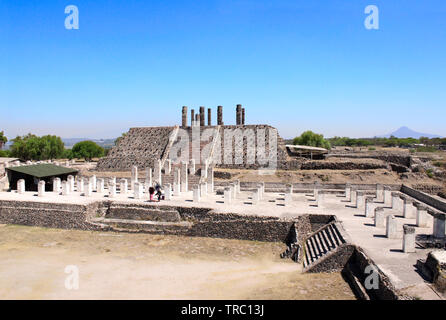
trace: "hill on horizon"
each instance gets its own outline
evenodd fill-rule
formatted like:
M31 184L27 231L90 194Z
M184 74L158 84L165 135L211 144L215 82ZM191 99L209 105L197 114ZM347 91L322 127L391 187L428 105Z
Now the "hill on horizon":
M423 133L417 132L405 126L403 126L391 133L381 136L380 137L388 138L392 136L399 138L412 138L419 139L420 137L435 138L440 138L441 136L434 134Z

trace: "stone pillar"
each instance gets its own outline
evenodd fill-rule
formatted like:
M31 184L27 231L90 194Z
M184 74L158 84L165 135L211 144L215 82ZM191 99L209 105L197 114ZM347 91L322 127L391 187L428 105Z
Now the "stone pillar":
M445 218L446 216L443 214L438 214L434 216L433 229L433 237L436 238L445 238Z
M172 196L172 193L171 184L167 184L166 183L164 192L165 200L171 200Z
M317 182L314 182L313 191L313 196L316 200L317 199L320 187L321 187L319 182L315 181Z
M284 201L284 205L287 206L291 205L292 201L292 193L287 192L286 194L285 192Z
M97 187L96 189L97 193L104 193L104 187L105 183L103 178L98 178L97 181Z
M40 182L39 180L38 187L38 196L40 197L44 197L45 195L45 181L41 180Z
M261 201L264 197L265 191L265 182L261 182L260 185L260 199Z
M171 173L171 161L170 159L166 159L165 162L164 168L165 172L166 175L170 175Z
M134 183L138 181L138 170L137 166L132 166L131 173L131 182L130 189L133 190L134 190Z
M260 189L258 188L254 190L252 194L252 203L253 205L257 205L260 199L259 198L259 193Z
M91 179L85 179L84 182L84 196L89 197L92 195L92 184L90 180Z
M346 183L345 186L345 192L344 197L347 198L345 199L349 201L351 197L351 185L350 183Z
M193 202L200 202L200 187L198 185L194 185L193 188Z
M55 193L59 193L61 188L61 179L59 178L54 178L53 181L53 192Z
M325 192L323 191L319 191L318 194L316 201L318 207L323 207L323 206L325 202Z
M384 186L381 184L377 184L376 187L376 201L379 202L384 202Z
M180 194L180 176L181 178L180 168L175 168L174 171L174 179L173 184L174 196L179 196Z
M212 124L211 112L211 108L206 109L208 110L208 126L211 126Z
M117 180L116 177L111 177L110 180L112 182L116 185L117 184Z
M231 182L228 187L231 193L231 201L235 199L235 190L233 182Z
M187 106L183 106L182 109L182 127L187 127Z
M191 128L194 124L195 118L195 114L194 109L191 109Z
M195 125L200 126L200 114L198 113L199 114L195 114Z
M134 199L142 199L143 197L143 185L139 182L136 181L134 184Z
M242 106L239 104L237 104L236 109L236 125L241 125L241 118L242 110L241 112Z
M62 195L66 195L65 196L70 194L70 185L68 181L62 181Z
M404 199L403 214L404 218L410 218L408 219L415 218L414 211L413 201L410 199L406 197Z
M25 192L25 181L24 179L20 179L19 181L18 179L17 186L17 190L18 194L24 194Z
M411 253L415 252L415 228L406 224L403 227L404 234L403 237L403 244L402 246L403 252L407 253Z
M152 169L150 168L146 168L145 171L145 189L147 193L152 185Z
M115 198L116 196L116 183L114 181L110 181L108 187L109 194L109 198Z
M92 184L92 189L93 191L97 189L97 179L96 175L94 175L90 177L90 181Z
M375 210L374 223L375 227L381 228L385 227L385 219L384 208L382 207L376 207Z
M200 186L200 193L203 198L207 193L207 183L205 182L203 183L201 183Z
M386 237L390 239L394 239L398 238L398 226L397 219L392 215L388 215L390 216L387 216L386 235Z
M389 206L390 206L392 201L391 194L392 192L390 187L388 186L384 186L384 203Z
M222 106L218 106L217 109L217 125L223 125L223 108Z
M191 158L193 159L190 159L189 164L189 170L191 175L194 175L196 173L195 164L195 159Z
M181 167L181 192L187 192L188 190L188 163L184 161L183 160Z
M356 206L357 208L362 210L365 206L365 196L363 191L357 191L356 204Z
M175 183L174 181L173 186L173 195L176 196L180 196L180 183Z
M160 185L162 185L161 170L161 161L158 159L157 158L154 162L154 172L153 177L154 181Z
M373 217L374 215L374 205L373 203L375 198L371 196L367 196L365 199L365 217Z
M75 182L74 177L75 176L70 175L67 177L67 181L69 185L69 187L71 192L74 192L75 187L74 180Z
M357 195L357 191L356 187L352 187L351 190L352 190L350 196L350 201L351 203L355 203L356 204Z
M225 187L224 190L224 201L225 205L230 205L232 201L232 192L230 187Z
M77 192L83 193L84 191L84 180L81 176L81 178L78 178L77 183Z
M205 110L204 106L200 106L200 110L199 108L200 112L199 114L200 116L200 126L205 126Z
M427 211L427 207L421 204L417 204L416 206L417 210L416 215L416 226L419 227L427 227L427 215L428 215Z
M128 184L127 179L121 179L120 182L120 194L127 194L128 186Z
M241 122L242 120L242 125L245 125L245 108L242 108L242 117Z
M391 205L393 210L401 211L401 201L399 192L393 192L391 193L392 199L392 203Z

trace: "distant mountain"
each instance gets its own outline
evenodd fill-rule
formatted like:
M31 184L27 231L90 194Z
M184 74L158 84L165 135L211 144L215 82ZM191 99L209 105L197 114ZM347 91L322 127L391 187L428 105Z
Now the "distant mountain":
M432 134L416 132L405 126L404 126L389 134L381 136L382 137L389 138L390 136L394 136L398 138L413 138L417 139L421 137L434 138L438 138L442 136Z

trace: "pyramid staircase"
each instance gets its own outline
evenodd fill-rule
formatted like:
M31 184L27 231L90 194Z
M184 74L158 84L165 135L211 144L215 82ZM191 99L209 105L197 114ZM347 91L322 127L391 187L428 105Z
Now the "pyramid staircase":
M337 267L342 268L348 260L348 256L340 258L336 255L343 255L346 247L351 247L346 251L352 251L352 246L347 236L340 223L335 221L328 224L322 227L315 232L308 236L303 245L303 272L317 272L323 268L321 264L326 263L331 267Z

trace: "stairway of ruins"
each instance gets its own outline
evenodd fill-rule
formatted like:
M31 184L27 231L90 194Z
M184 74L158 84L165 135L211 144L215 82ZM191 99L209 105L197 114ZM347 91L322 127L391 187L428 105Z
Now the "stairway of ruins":
M309 236L304 243L303 260L304 271L308 271L312 268L324 258L325 258L336 253L337 249L342 245L346 243L346 241L339 230L337 224L334 222L324 226Z
M112 203L103 214L102 216L89 218L88 222L102 229L107 230L133 232L146 232L163 233L167 232L174 233L183 233L188 231L193 225L193 223L188 221L182 221L179 213L177 210L169 208L144 207L138 206Z

